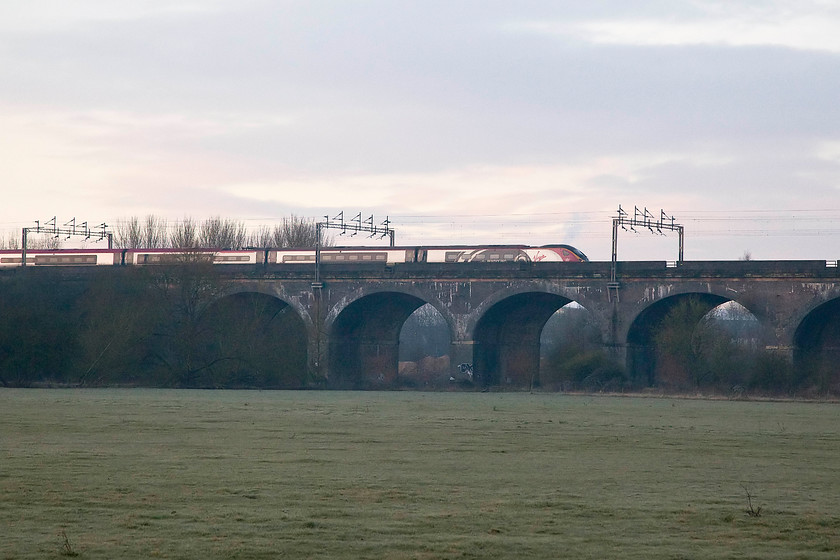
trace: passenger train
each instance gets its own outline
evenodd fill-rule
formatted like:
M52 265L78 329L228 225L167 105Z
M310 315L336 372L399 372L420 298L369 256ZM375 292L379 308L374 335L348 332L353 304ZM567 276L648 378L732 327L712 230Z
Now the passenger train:
M243 265L287 265L292 266L316 262L316 249L274 249L249 248L240 250L220 249L90 249L26 250L26 266L132 266L174 264L202 261L220 265L234 264ZM384 265L412 263L567 262L586 262L588 257L572 246L559 244L537 247L510 245L479 246L381 247L326 247L320 250L319 261L325 265L336 263L380 263ZM22 266L23 256L22 250L0 250L0 268L17 267Z

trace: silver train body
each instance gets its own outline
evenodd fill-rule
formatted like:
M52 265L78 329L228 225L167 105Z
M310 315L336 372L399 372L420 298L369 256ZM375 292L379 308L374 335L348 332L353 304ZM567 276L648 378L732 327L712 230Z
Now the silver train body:
M136 266L209 262L216 265L286 265L291 266L316 263L316 253L315 249L268 249L254 248L241 250L213 249L95 249L27 250L26 255L26 266ZM320 262L324 265L343 263L378 263L385 265L420 262L426 263L555 262L584 262L589 260L582 252L568 245L550 245L539 247L508 245L493 246L381 247L325 247L320 252ZM22 250L0 250L0 268L17 267L22 266L23 256Z

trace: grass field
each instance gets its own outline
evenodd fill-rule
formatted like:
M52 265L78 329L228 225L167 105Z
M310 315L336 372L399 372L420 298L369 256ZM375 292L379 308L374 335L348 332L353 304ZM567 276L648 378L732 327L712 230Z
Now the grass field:
M554 394L187 391L147 390L0 390L0 559L88 558L117 559L174 558L600 558L745 558L840 558L840 405L576 396ZM760 516L749 516L747 492Z

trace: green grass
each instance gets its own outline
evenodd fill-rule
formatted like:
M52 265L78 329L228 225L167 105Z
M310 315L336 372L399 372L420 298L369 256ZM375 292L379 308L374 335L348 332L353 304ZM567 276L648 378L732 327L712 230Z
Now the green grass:
M0 390L0 560L32 558L277 558L621 558L625 559L738 558L839 558L840 549L840 407L835 404L747 402L575 396L553 394L281 392L133 390ZM746 487L761 516L747 516Z

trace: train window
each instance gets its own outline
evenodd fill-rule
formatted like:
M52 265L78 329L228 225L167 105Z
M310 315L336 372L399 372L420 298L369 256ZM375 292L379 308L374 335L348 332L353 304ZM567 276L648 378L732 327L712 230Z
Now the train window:
M359 262L364 261L371 262L376 261L387 262L387 253L362 252L356 253L321 253L321 262ZM309 260L315 260L312 256Z
M164 253L158 254L140 253L136 254L136 260L137 264L178 264L206 262L213 262L213 255L204 253L192 252L175 252L173 253Z
M95 265L97 261L97 255L36 255L34 264L39 265L74 265L78 264L85 265Z
M213 257L213 262L250 262L250 257L247 255L217 255Z
M311 254L295 255L297 254L288 255L290 254L284 254L282 257L282 262L298 262L313 261L315 260L315 256Z

